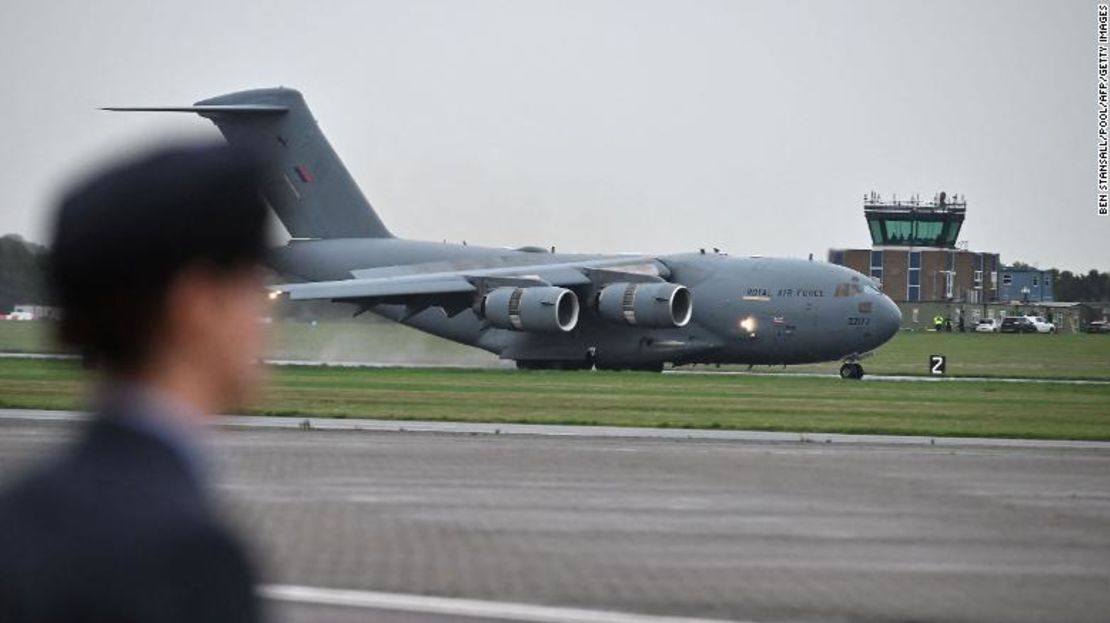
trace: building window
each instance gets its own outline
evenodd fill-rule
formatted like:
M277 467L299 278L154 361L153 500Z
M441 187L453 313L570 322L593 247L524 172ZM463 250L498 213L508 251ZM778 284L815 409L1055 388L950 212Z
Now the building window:
M950 300L954 299L954 289L956 273L956 262L956 252L950 252L947 254L948 264L948 270L946 271L945 284L945 298Z
M973 272L974 283L981 286L983 279L983 270L977 270Z
M839 265L844 265L844 251L840 250L836 250L831 252L831 263Z
M870 270L870 275L872 278L881 282L883 275L883 251L871 251Z
M1034 287L1038 287L1039 285L1039 276L1035 275L1032 278L1032 286Z
M907 272L907 301L918 301L920 294L920 276L921 254L917 251L911 251L909 254L909 268Z
M1008 273L1004 273L1002 278L1002 282L1003 286L1008 286L1012 285L1012 275Z

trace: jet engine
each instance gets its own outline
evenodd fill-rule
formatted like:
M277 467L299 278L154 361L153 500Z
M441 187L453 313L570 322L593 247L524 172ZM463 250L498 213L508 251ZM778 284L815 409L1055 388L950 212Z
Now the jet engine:
M501 287L491 290L483 299L481 305L481 313L493 327L521 331L558 333L571 331L576 327L580 311L578 297L573 291L564 288L545 286L535 287Z
M641 327L654 328L669 328L682 327L689 323L692 315L693 304L691 292L682 285L663 282L641 282L639 283L613 283L603 288L598 294L596 302L598 314L608 321Z

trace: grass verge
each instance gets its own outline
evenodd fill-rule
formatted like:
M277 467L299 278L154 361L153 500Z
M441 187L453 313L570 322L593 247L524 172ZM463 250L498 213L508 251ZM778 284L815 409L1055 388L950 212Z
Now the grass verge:
M943 436L972 436L1055 439L1110 440L1110 385L1084 385L983 382L920 383L908 382L859 383L827 378L714 375L668 375L609 372L523 372L496 370L370 369L307 367L271 368L271 381L265 395L242 413L298 416L664 427ZM0 361L0 408L79 409L84 386L83 373L74 362L10 359Z

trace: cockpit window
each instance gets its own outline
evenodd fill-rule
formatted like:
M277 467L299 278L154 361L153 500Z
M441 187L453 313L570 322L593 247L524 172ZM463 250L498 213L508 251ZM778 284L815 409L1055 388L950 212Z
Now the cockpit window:
M863 294L866 286L862 286L858 283L840 283L836 285L835 293L835 297L849 297Z

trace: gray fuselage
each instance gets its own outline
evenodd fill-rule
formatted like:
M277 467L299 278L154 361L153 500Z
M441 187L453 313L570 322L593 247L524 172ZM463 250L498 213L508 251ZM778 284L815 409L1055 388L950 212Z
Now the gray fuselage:
M694 363L793 364L838 360L870 352L891 338L901 325L898 306L873 287L869 278L841 266L805 260L731 256L713 253L691 253L659 256L655 260L669 271L668 281L686 286L693 295L693 316L683 328L655 329L626 326L604 320L585 306L575 330L564 334L520 332L488 326L474 308L449 316L442 307L430 307L412 315L405 305L377 304L368 307L370 311L440 337L493 352L504 358L526 363L596 363L598 367L619 368L653 367L668 362L680 365ZM395 267L403 273L407 265L445 263L460 269L526 257L530 264L576 262L610 256L536 252L396 239L351 239L296 241L274 251L274 265L281 272L308 281L348 280L357 269ZM589 291L579 294L588 301Z

